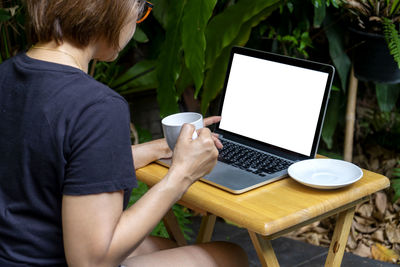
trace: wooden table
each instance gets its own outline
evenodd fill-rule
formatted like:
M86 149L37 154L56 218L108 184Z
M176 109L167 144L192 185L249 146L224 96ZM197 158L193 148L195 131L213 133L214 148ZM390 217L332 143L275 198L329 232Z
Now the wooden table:
M221 217L247 229L262 265L263 266L279 266L270 241L298 228L333 215L337 215L337 219L325 266L340 266L346 245L355 210L357 204L367 201L373 193L388 187L390 183L386 177L363 169L364 174L362 179L351 185L340 189L330 190L318 190L303 185L290 178L286 178L239 195L232 194L200 181L193 184L180 200L180 204L192 208L196 208L207 212L202 221L197 241L202 242L210 241L215 222L216 216ZM158 182L166 173L169 169L154 163L136 171L138 179L150 186ZM164 220L170 234L179 244L186 244L172 212L168 212Z

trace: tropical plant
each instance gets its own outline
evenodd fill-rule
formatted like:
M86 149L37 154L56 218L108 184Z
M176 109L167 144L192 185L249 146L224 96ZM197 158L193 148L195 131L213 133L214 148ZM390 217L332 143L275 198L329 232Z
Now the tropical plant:
M393 177L391 181L391 187L392 187L394 191L393 202L398 201L396 200L400 199L400 161L398 161L398 167L396 168L394 168L393 173L392 172Z
M393 56L400 69L400 42L398 30L396 29L399 25L400 17L400 0L341 0L340 4L348 13L349 17L358 28L368 32L382 34L384 35L390 52Z
M25 11L24 7L21 3L21 1L5 1L8 3L0 3L0 63L14 55L18 52L25 49L27 45L24 26L25 22Z
M184 91L192 88L194 97L201 103L201 112L206 113L210 103L218 94L222 88L230 50L232 46L237 45L242 46L246 44L250 36L251 30L270 15L272 11L279 7L282 0L243 0L239 1L229 0L154 0L153 17L149 24L143 26L143 34L148 35L158 27L162 29L154 39L145 44L151 47L152 56L145 55L143 59L130 68L126 72L111 80L108 84L122 94L156 88L158 101L160 108L161 117L179 111L178 102ZM150 23L154 27L149 27Z
M345 116L342 111L345 104L347 81L351 66L351 62L345 51L345 46L344 29L337 21L336 14L338 10L338 0L315 0L310 1L298 0L288 0L283 3L278 10L273 13L268 19L260 23L253 31L248 44L251 47L276 53L283 54L293 57L298 57L327 63L335 65L336 71L334 83L322 133L322 139L329 150L334 146L333 137L338 124L342 121L340 118ZM322 152L326 154L327 150Z

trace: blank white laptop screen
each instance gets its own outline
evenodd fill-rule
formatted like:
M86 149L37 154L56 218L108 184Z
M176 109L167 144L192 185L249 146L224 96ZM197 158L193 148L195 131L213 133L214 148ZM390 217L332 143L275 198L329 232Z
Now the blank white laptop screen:
M228 131L304 155L310 156L315 133L328 77L328 73L303 68L256 58L238 54L234 54L223 104L219 128Z

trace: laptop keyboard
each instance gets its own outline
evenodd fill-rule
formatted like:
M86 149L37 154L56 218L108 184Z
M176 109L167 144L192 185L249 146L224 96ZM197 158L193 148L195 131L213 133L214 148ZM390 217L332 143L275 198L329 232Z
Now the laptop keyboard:
M226 140L220 140L223 145L223 148L220 150L218 160L225 163L241 169L246 171L254 173L260 176L264 176L270 174L280 171L289 167L293 162L267 154L262 153L256 150L230 142Z

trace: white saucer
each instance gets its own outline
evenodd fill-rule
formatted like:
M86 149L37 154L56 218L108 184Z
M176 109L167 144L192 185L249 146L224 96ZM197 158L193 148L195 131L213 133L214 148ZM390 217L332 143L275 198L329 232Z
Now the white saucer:
M357 166L351 163L345 161L332 159L310 159L297 162L290 166L288 170L289 175L295 180L303 184L314 188L323 189L333 189L343 187L351 184L359 180L363 175L362 170Z

